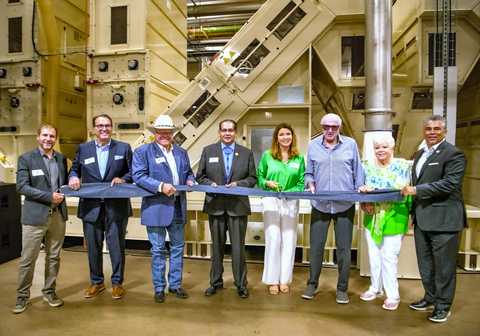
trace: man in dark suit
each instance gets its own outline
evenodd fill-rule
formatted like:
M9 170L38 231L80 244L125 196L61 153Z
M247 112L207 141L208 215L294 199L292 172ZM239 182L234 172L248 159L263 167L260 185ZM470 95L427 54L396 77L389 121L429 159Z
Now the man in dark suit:
M420 274L425 291L423 299L410 304L410 308L417 310L422 310L434 309L429 318L432 322L445 322L450 314L450 308L454 297L456 278L456 265L462 230L467 226L466 219L466 212L462 194L462 184L467 162L464 152L444 140L447 133L445 120L442 116L434 115L427 118L424 122L424 136L426 143L426 147L417 153L412 170L413 186L404 188L401 192L404 196L413 195L412 220L415 226L414 233L416 249Z
M112 268L111 280L113 288L112 295L113 299L121 299L125 293L123 288L125 261L125 237L128 218L133 215L129 198L80 198L77 217L83 220L83 228L86 241L91 281L91 285L84 294L86 298L94 297L101 291L105 289L103 267L103 241L105 236L109 251ZM133 183L131 172L132 152L129 144L111 139L112 129L112 119L107 115L103 114L93 118L93 129L96 137L94 141L79 145L69 173L69 185L71 189L77 190L81 187L80 180L84 183L94 183L109 182L112 186L116 183Z
M206 193L205 198L203 212L209 215L209 223L213 242L212 265L210 273L210 287L205 291L205 296L213 296L223 288L223 261L227 230L229 231L232 253L232 269L234 277L234 283L241 298L247 298L249 294L247 288L247 271L245 257L245 239L247 224L247 219L251 212L248 196L241 196L210 193ZM240 186L253 188L257 180L253 155L251 150L235 143L237 132L237 125L235 121L228 119L220 123L218 132L221 142L207 146L203 149L197 173L196 179L199 184L212 186L223 185L230 187Z
M157 118L154 127L147 127L154 135L155 141L147 145L141 146L135 150L133 161L133 179L138 186L155 194L155 195L142 198L141 224L147 226L147 234L152 246L151 250L152 258L151 268L155 294L153 299L161 304L165 299L164 291L167 283L165 278L167 251L165 239L168 231L170 246L170 259L168 277L169 293L174 294L179 298L185 299L189 296L181 287L183 264L183 258L185 226L187 220L186 201L186 193L175 190L174 185L185 185L194 186L194 175L191 168L189 158L186 150L178 146L172 146L174 135L174 126L170 116L162 115Z
M57 130L52 124L46 123L40 126L38 130L37 139L39 146L33 150L20 156L18 160L17 179L17 192L25 196L21 220L23 225L23 245L19 271L19 283L17 303L12 309L14 313L21 313L25 311L30 294L36 261L38 257L42 241L45 238L45 282L42 292L45 300L53 307L63 306L63 301L55 294L56 282L60 264L60 253L65 234L65 222L68 218L66 205L63 194L59 193L61 187L67 184L67 166L66 157L53 149L58 136Z

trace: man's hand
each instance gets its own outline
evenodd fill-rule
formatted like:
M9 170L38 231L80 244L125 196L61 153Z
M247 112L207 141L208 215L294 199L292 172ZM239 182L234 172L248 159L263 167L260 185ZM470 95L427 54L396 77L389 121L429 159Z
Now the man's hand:
M111 186L112 188L114 184L117 183L124 183L126 182L122 179L118 177L114 178L111 182Z
M72 177L69 181L68 183L69 187L73 190L79 190L80 188L80 179L77 177Z
M311 192L313 195L315 192L315 183L313 182L309 182L308 184L308 188Z
M369 202L361 202L360 205L361 205L361 209L364 211L366 215L373 215L374 211L374 208L373 203Z
M238 182L233 182L231 183L226 185L226 187L237 186L238 186L237 183Z
M400 191L401 195L406 196L404 197L411 195L417 195L416 188L411 186L406 186Z
M64 194L58 193L53 193L53 198L52 203L53 203L57 204L62 202L64 198Z
M211 185L211 186L216 188L217 186L217 185L214 181Z
M194 182L190 180L189 179L186 183L186 185L191 186L195 185L194 184Z
M162 187L162 191L165 195L169 196L173 196L173 195L176 190L173 186L172 184L164 183L163 183Z
M359 186L358 192L365 193L369 191L375 190L373 189L375 188L370 188L365 185L364 185L360 187Z

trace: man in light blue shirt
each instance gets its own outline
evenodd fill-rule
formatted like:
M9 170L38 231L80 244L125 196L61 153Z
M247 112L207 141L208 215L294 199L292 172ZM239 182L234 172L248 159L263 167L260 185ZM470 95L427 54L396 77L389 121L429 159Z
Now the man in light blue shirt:
M356 142L351 138L339 135L341 128L341 118L335 114L327 114L322 119L321 123L323 131L323 135L311 141L308 150L305 178L306 187L313 193L317 190L322 191L354 191L364 184L364 175ZM336 201L312 200L312 207L310 237L310 278L307 282L307 287L301 296L306 299L312 299L317 291L318 281L322 268L324 249L330 223L333 218L334 223L337 258L339 273L337 288L337 302L345 304L350 301L347 294L351 257L351 249L355 203L346 201Z

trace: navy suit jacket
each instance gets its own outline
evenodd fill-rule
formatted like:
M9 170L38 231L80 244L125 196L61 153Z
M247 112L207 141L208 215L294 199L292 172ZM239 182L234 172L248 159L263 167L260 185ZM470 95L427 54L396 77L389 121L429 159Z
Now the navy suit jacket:
M77 177L81 179L82 183L95 183L110 182L117 177L122 178L127 183L133 183L131 171L132 155L131 146L127 143L116 141L112 139L109 148L109 155L104 178L102 179L99 169L95 141L88 142L84 144L79 145L68 176L69 181L73 177ZM129 198L105 198L104 202L107 218L111 221L123 220L133 215ZM80 198L79 201L77 217L89 222L95 222L98 218L101 206L101 198Z
M157 191L161 182L166 183L173 184L173 179L171 169L165 156L157 143L153 142L139 147L135 150L133 158L133 181L140 187L157 195L142 197L141 216L141 224L146 226L163 227L169 226L172 222L174 214L174 198ZM187 181L195 182L194 175L191 168L189 158L186 150L178 146L174 146L173 151L178 173L180 185L185 185ZM180 192L180 197L182 212L182 218L184 225L187 219L186 208L186 192Z
M204 147L200 160L196 178L198 183L202 185L210 185L214 182L218 185L226 185L226 175L223 157L223 152L221 142ZM226 212L231 216L245 216L251 214L250 202L248 196L231 195L210 193L206 193L204 203L203 212L210 215L219 216ZM239 187L248 187L253 188L257 182L257 178L253 154L251 150L236 143L229 179L230 182L236 182Z
M412 213L412 222L424 231L451 232L460 231L467 226L466 212L462 194L462 184L465 173L467 161L463 152L460 149L445 141L437 147L437 149L425 162L417 178L416 169L419 158L423 155L423 150L417 153L412 169L412 175L413 185L416 186L417 194L413 198Z
M21 220L24 225L42 225L46 221L53 198L49 173L41 156L42 154L38 148L20 156L18 160L17 175L17 191L25 197ZM56 152L58 165L59 186L67 185L67 167L66 156L60 153ZM64 221L68 219L66 204L65 199L59 205Z

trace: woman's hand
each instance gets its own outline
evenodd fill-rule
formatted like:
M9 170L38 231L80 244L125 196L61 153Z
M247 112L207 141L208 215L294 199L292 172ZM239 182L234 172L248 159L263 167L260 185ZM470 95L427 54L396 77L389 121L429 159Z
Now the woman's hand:
M267 187L276 189L279 184L280 183L278 183L274 181L268 181L265 183Z
M374 206L372 202L361 202L360 204L362 209L366 215L373 215L374 211Z
M375 190L373 189L375 188L370 188L365 185L364 185L360 187L359 186L358 192L365 193L369 191Z

